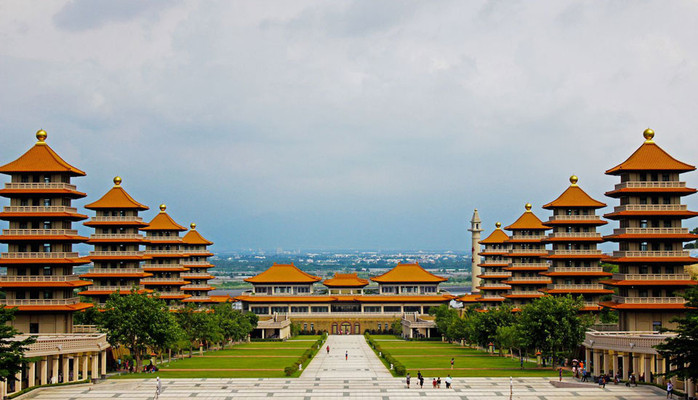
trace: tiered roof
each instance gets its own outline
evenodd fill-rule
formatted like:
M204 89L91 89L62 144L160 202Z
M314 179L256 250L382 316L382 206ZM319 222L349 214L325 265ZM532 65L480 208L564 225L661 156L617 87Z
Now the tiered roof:
M204 238L196 229L196 224L192 222L191 226L191 230L182 238L182 242L186 244L193 245L206 245L204 246L212 245L213 243Z
M0 167L0 173L9 174L41 172L50 172L67 173L73 176L85 176L86 173L63 160L45 141L47 135L45 131L39 130L36 135L38 142L24 154L14 161Z
M244 281L252 283L312 283L320 281L321 278L302 271L293 264L277 264L275 263L265 271L251 278L244 279Z
M643 134L646 140L626 161L606 171L606 174L613 175L618 175L624 172L633 171L658 171L687 172L695 170L695 166L677 160L666 152L653 141L654 135L654 131L650 129L646 129Z
M144 211L150 208L138 202L134 199L125 191L121 185L122 179L118 176L114 178L114 187L110 190L98 200L92 203L85 205L85 208L94 210L103 209L134 209Z
M327 279L323 282L324 285L330 287L363 287L369 284L369 281L366 279L359 278L357 273L351 273L345 274L339 273L335 273L333 278Z
M166 209L166 205L162 204L160 206L160 211L151 221L146 227L140 228L140 230L147 231L186 231L186 228L178 224L167 214Z
M547 230L551 228L547 226L542 223L542 222L531 210L532 207L530 203L527 203L525 207L526 211L513 223L504 229L511 230Z
M572 208L602 208L606 206L605 203L595 200L577 185L578 180L577 176L574 175L569 178L571 184L558 198L551 202L544 205L543 208L546 209L563 208L567 207Z
M447 279L433 274L425 270L417 263L400 263L389 271L381 275L371 278L372 281L380 283L413 283L417 282L422 283L435 283L447 281Z

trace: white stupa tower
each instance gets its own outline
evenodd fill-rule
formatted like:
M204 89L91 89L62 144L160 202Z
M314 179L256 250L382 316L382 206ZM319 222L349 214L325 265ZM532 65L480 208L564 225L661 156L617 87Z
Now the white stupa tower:
M472 240L472 257L471 261L472 287L471 293L479 292L480 280L478 277L481 273L481 268L479 264L481 263L481 255L480 257L481 247L480 243L482 229L481 228L481 221L477 209L475 209L471 220L471 228L467 230L471 232Z

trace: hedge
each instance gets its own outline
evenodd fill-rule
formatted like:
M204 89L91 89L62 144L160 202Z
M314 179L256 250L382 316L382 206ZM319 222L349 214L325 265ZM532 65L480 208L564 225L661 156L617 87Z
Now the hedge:
M397 376L406 376L406 367L402 364L390 354L382 349L376 342L375 340L371 338L369 333L367 331L364 335L367 342L377 355L383 358L388 364L392 364L394 373Z
M324 332L321 339L319 339L313 343L313 345L303 353L299 359L290 366L284 368L284 372L286 376L290 376L294 374L298 370L300 365L304 365L307 361L309 362L317 353L321 348L328 335L326 332Z

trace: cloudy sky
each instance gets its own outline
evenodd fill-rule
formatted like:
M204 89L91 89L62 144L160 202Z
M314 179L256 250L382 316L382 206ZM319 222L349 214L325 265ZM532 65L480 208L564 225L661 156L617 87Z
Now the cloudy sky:
M1 1L0 9L0 162L9 162L32 146L36 129L46 129L49 144L67 160L89 174L76 182L92 202L110 188L113 176L121 175L130 194L153 209L144 216L151 219L159 203L167 203L170 214L180 223L198 222L200 232L216 243L215 249L272 248L470 249L467 223L476 207L489 230L497 220L511 224L529 201L543 220L550 214L539 206L559 196L574 172L587 192L613 206L617 201L602 196L618 179L603 172L626 159L643 141L642 130L653 127L658 144L682 161L698 164L698 3L687 1L538 1L206 1ZM684 176L692 187L698 186L698 172ZM698 195L686 202L698 210Z

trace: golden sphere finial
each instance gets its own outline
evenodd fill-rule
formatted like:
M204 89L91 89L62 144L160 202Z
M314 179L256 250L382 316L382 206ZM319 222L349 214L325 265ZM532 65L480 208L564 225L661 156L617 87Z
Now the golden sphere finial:
M532 208L532 205L530 203L526 203L525 208L527 212L530 212Z
M646 139L645 143L653 143L653 139L655 135L655 133L652 129L648 128L643 132L643 133L644 138Z
M190 228L193 230L195 230L197 225L195 225L197 224L192 222L190 225Z
M496 222L495 226L496 226L497 229L501 228L501 224L502 226L501 222Z
M39 143L44 143L47 137L47 132L42 129L41 129L36 132L36 137Z
M159 208L161 212L165 212L167 207L165 204L161 204L159 207Z
M122 178L119 176L115 176L117 177L114 177L113 181L115 185L116 186L120 186L122 182Z
M569 179L570 183L574 186L576 186L578 181L578 177L576 175L572 175Z

